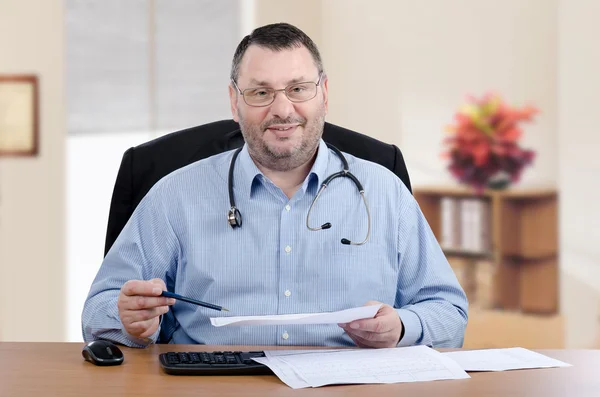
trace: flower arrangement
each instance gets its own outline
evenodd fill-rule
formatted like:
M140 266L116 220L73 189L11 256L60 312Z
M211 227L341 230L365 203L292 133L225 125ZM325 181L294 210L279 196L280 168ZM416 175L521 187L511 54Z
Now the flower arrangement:
M519 124L524 121L530 121L538 111L534 106L525 106L521 108L512 107L506 104L498 94L489 93L480 98L468 97L467 101L455 115L455 123L446 127L449 135L444 141L446 149L443 154L449 161L448 168L454 177L461 183L470 185L480 192L486 187L495 188L502 188L507 186L512 182L518 181L525 166L531 164L535 156L534 151L521 148L518 142L522 134Z

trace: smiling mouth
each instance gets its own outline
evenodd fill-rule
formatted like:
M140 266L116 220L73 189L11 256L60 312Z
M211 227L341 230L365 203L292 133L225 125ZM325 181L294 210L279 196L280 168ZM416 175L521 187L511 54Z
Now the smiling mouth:
M299 126L298 124L292 124L294 125L276 126L271 126L267 127L267 129L277 131L287 131L291 129L295 128Z
M276 139L281 140L286 140L292 137L296 130L299 126L297 123L292 125L274 125L267 128L275 137Z

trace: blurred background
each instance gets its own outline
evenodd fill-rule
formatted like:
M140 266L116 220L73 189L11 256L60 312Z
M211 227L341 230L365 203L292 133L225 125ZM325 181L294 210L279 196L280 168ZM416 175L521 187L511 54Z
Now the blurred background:
M508 345L530 347L600 348L600 191L595 182L600 169L600 115L597 96L600 91L600 49L595 38L600 37L600 1L592 0L321 0L0 0L0 75L37 75L39 95L39 146L35 156L0 155L0 341L81 341L80 318L83 303L102 258L110 198L123 152L130 147L177 130L231 117L227 91L230 62L239 40L257 26L275 22L290 22L303 30L318 44L329 79L329 121L398 146L403 151L416 196L438 237L443 240L444 198L480 199L494 215L486 223L492 247L482 255L455 249L448 254L465 289L474 284L471 321L465 345L476 347ZM539 111L532 122L522 125L521 145L536 152L534 164L524 169L521 180L502 191L486 191L483 197L459 188L442 155L446 130L468 94L480 96L488 92L497 92L511 105L533 104ZM488 262L487 281L475 274L482 258ZM488 287L496 295L484 305L482 295Z

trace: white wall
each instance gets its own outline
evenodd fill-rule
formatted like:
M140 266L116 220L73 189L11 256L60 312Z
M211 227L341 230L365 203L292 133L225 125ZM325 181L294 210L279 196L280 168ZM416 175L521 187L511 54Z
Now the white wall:
M294 25L301 29L319 46L321 45L321 33L323 26L323 22L321 16L321 0L253 0L254 5L253 16L253 28L273 23L286 22ZM249 34L250 30L244 33L244 35Z
M599 337L600 269L600 190L597 183L600 170L600 113L598 109L600 90L600 47L597 42L600 32L597 20L600 13L600 2L593 0L561 0L559 4L558 79L558 106L559 110L558 131L559 186L561 191L560 215L561 233L560 240L562 275L562 296L561 303L571 323L567 329L567 346L588 347Z
M471 0L451 1L439 0L417 1L405 0L370 2L358 0L329 0L323 2L322 48L330 75L330 121L344 125L380 139L400 145L405 155L414 185L451 181L439 156L444 126L452 121L453 114L467 94L481 95L489 90L499 91L511 103L522 104L530 100L543 110L534 124L526 126L523 144L540 152L535 165L524 173L523 183L536 184L554 183L556 179L556 0L519 0L491 1Z
M61 0L1 0L0 5L0 73L33 73L39 75L40 107L40 153L37 157L19 158L0 158L0 340L21 341L58 341L64 339L65 299L65 210L64 206L65 120L63 74L63 4Z
M321 50L329 77L329 121L391 143L399 143L402 116L400 106L400 87L402 50L403 44L398 23L398 18L404 6L401 1L383 1L377 2L333 0L322 2L323 21Z

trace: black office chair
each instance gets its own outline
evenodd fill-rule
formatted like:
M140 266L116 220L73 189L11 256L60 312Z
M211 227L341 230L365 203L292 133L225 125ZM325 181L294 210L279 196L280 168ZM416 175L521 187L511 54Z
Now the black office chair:
M127 150L124 154L116 180L110 207L105 248L106 254L127 222L136 207L154 184L164 176L177 169L204 158L242 146L244 142L238 124L231 120L223 120L172 133ZM363 159L377 163L389 169L401 179L410 192L411 188L409 176L401 151L394 145L387 144L368 136L325 122L323 139L342 151Z

